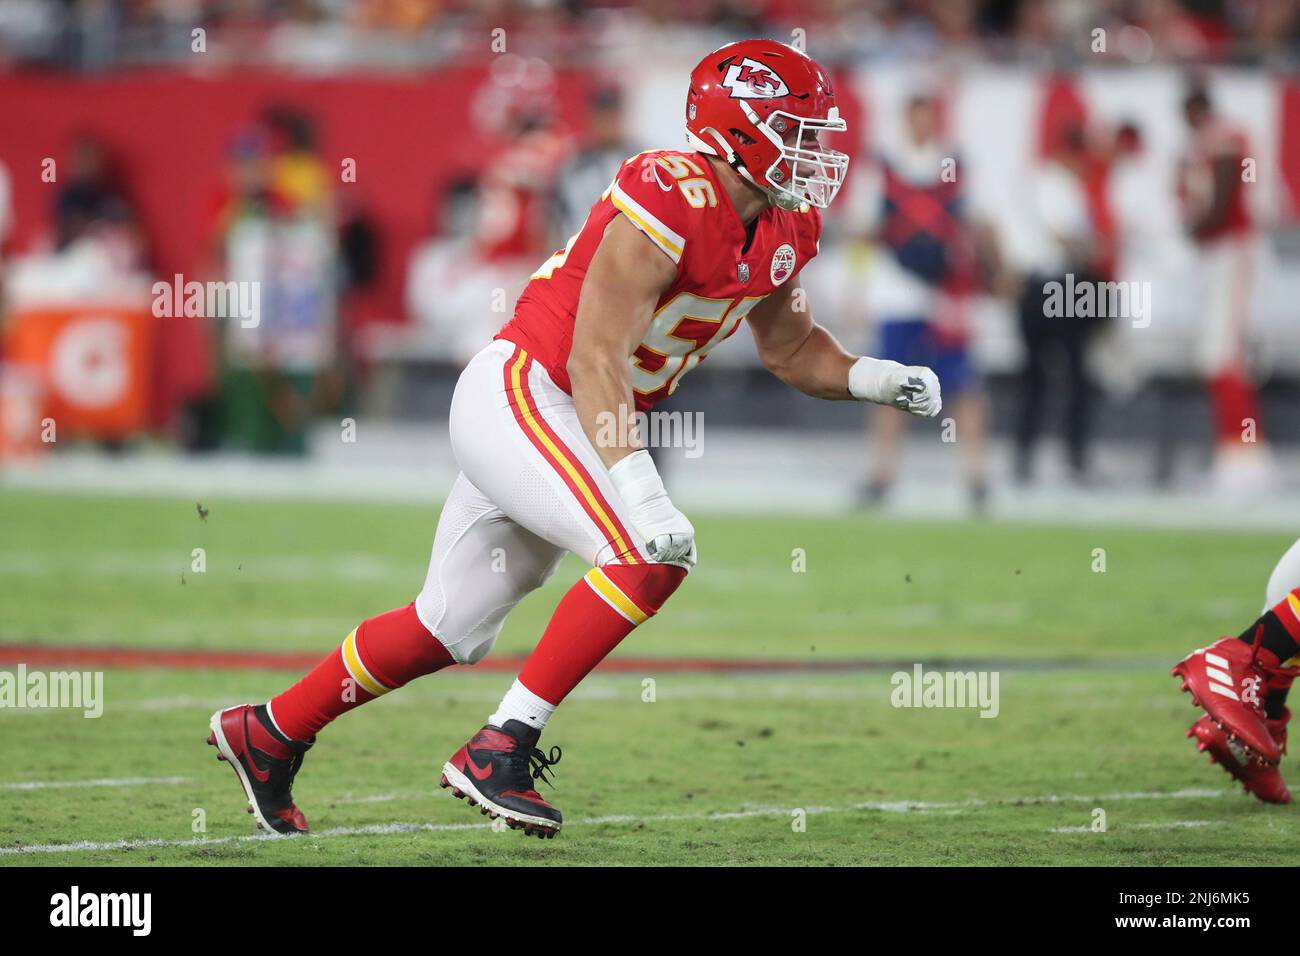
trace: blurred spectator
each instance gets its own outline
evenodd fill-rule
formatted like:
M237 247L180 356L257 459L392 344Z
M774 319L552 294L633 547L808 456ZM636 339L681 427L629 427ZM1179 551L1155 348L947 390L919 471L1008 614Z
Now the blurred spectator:
M1269 481L1271 474L1259 416L1258 396L1249 370L1247 350L1259 239L1246 196L1246 165L1250 152L1245 132L1214 112L1207 90L1197 85L1186 96L1182 109L1189 132L1188 148L1180 164L1178 190L1185 225L1195 245L1202 306L1199 364L1208 386L1214 417L1215 454L1213 480L1225 490L1247 490Z
M901 140L882 147L875 172L875 235L880 251L867 296L871 312L879 321L879 344L867 353L908 365L933 367L941 383L946 408L952 408L960 438L964 475L974 509L983 510L988 490L985 457L985 406L978 375L969 355L969 314L978 279L974 242L956 172L959 165L955 150L940 136L940 103L930 94L917 94L907 101ZM875 408L870 423L872 474L862 496L866 504L881 503L893 483L901 462L902 443L910 420L887 408Z
M481 206L477 233L483 255L491 259L515 259L531 273L538 257L551 247L551 215L558 176L571 148L569 139L557 122L554 86L548 83L535 90L507 100L496 134L501 138L500 148L491 156L479 182ZM486 94L480 94L483 102L491 102Z
M522 290L523 276L505 274L486 259L480 239L481 205L479 188L472 178L456 179L443 191L432 234L412 254L406 282L406 306L420 327L418 338L427 344L432 352L460 364L467 362L487 342L503 322L518 292ZM494 311L495 300L499 300L501 309Z
M319 385L336 363L338 290L337 275L338 240L328 175L316 151L313 123L293 108L274 107L264 112L260 126L239 137L232 153L229 183L217 217L218 274L251 296L258 312L254 319L245 314L215 317L224 321L223 431L227 442L260 452L304 454L307 428L319 405Z
M869 4L838 0L386 0L118 0L8 0L0 5L0 61L38 62L86 70L141 63L184 62L191 57L189 30L196 25L208 29L209 55L228 63L289 62L314 66L324 62L383 65L425 63L457 52L480 50L487 30L507 24L514 39L555 63L590 62L594 54L640 52L653 30L677 27L729 36L784 35L793 25L808 30L831 53L855 49L887 57L935 55L947 50L1038 60L1091 54L1091 31L1101 26L1113 40L1099 60L1124 64L1155 59L1248 62L1294 58L1300 29L1300 4L1293 0L1151 0L1121 3L1112 0L878 0Z
M612 181L622 162L638 151L626 136L622 95L618 89L602 83L590 101L589 134L583 146L569 159L560 172L555 205L556 232L555 243L561 245L580 230L592 206Z
M1028 219L1037 232L1032 259L1028 262L1019 300L1019 325L1024 350L1014 476L1022 483L1033 481L1034 455L1050 385L1059 382L1065 397L1065 432L1068 468L1074 481L1085 482L1089 479L1088 442L1094 391L1086 365L1087 348L1094 335L1105 322L1104 297L1094 295L1089 309L1075 310L1074 290L1101 281L1101 237L1094 214L1095 202L1091 190L1095 167L1083 127L1071 124L1055 137L1050 153L1032 175L1028 187ZM1062 366L1060 374L1053 372L1057 362Z
M84 132L77 135L71 146L66 179L58 194L55 213L56 248L61 251L78 239L94 231L101 225L124 223L133 220L130 204L115 182L104 145L95 134Z
M270 138L272 189L288 203L294 215L328 215L331 196L331 179L318 155L314 126L307 116L293 108L274 106L264 111L263 122Z

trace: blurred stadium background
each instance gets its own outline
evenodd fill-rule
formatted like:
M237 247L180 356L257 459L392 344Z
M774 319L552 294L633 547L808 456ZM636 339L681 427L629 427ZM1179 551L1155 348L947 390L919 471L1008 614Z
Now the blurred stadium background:
M958 422L954 449L938 426L867 436L861 408L804 401L761 372L745 335L718 351L668 407L704 411L704 455L688 463L662 453L682 506L841 510L866 504L906 514L958 515L979 506L998 516L1266 523L1298 495L1300 411L1300 3L1240 0L855 2L844 0L447 0L8 0L0 5L0 306L4 319L0 468L8 485L198 494L211 490L437 498L455 470L444 441L445 411L458 367L503 323L529 273L573 231L622 158L647 147L681 145L684 76L703 53L741 35L769 35L802 45L834 69L850 123L851 184L828 215L821 256L803 273L815 315L853 349L879 355L890 322L925 320L928 336L959 363L944 391ZM1055 331L1024 322L1025 296L1062 273L1146 284L1150 314L1113 316ZM264 322L252 335L221 314L155 317L151 286L171 281L260 280ZM1188 227L1208 206L1205 160L1221 144L1245 170L1233 207L1208 240ZM1248 409L1246 455L1215 454L1224 415ZM1183 106L1193 87L1207 91L1215 133L1193 134ZM1211 385L1233 364L1243 372L1226 404ZM896 460L909 480L887 487ZM1233 331L1213 331L1217 306Z
M1275 863L1293 819L1243 797L1181 737L1193 715L1166 675L1169 662L1258 614L1266 575L1296 534L1300 492L1300 2L1296 0L958 0L927 2L820 0L0 0L0 664L106 667L110 705L100 721L71 710L3 710L0 862L478 862ZM333 726L295 792L328 841L248 846L244 809L200 738L212 708L272 695L370 613L409 601L423 574L438 505L455 475L445 416L458 369L505 321L526 278L573 231L622 159L646 147L681 146L686 73L706 51L755 34L796 42L834 70L850 129L850 182L829 212L820 255L803 274L814 314L852 349L874 355L920 345L939 354L949 425L796 396L760 368L746 333L719 347L663 409L703 412L702 445L657 450L672 497L699 526L704 559L680 598L566 701L552 735L566 747L565 812L579 839L485 846L454 800L433 797L430 769L498 697L578 569L575 559L514 613L489 660L391 695ZM892 707L887 673L915 664L1002 671L1002 719ZM234 310L156 316L155 282L259 282L262 322L248 331ZM1069 277L1134 284L1141 295L1113 314L1045 320L1046 284ZM794 781L787 770L813 753L834 772ZM789 831L791 806L821 814L805 835ZM1110 810L1113 831L1096 839L1086 811ZM642 714L645 675L659 680L658 711ZM212 811L210 837L198 838L194 807Z

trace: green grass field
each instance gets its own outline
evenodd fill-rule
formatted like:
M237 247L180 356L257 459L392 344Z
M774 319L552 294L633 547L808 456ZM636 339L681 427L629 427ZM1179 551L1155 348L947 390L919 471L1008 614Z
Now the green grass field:
M1196 713L1166 671L1189 648L1245 626L1260 610L1264 580L1290 536L792 517L695 515L702 562L665 611L615 653L634 657L876 661L879 670L752 675L658 672L595 674L561 707L545 739L564 748L553 799L566 812L565 832L551 842L495 830L437 786L437 767L485 719L511 677L463 669L426 678L332 724L309 756L294 792L316 831L302 840L254 837L237 781L203 743L208 715L219 705L268 698L299 675L285 671L109 670L101 719L66 710L0 710L0 864L738 864L1254 864L1276 861L1276 849L1300 836L1295 809L1262 806L1239 792L1182 737ZM205 521L192 500L76 497L4 491L0 504L0 642L178 648L328 651L362 618L410 601L422 580L436 507L204 499ZM999 714L983 720L974 709L902 709L891 706L890 672L945 660L1000 674ZM572 561L510 618L496 654L527 653L561 593L583 570ZM191 569L196 547L206 554L206 572ZM1107 831L1091 830L1097 809L1105 811Z

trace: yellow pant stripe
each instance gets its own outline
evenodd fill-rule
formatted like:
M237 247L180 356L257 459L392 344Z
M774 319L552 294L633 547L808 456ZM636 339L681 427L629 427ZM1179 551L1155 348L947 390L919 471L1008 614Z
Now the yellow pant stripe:
M650 617L644 612L615 585L598 566L592 569L585 577L586 582L608 603L624 617L634 624L639 626Z
M554 464L558 464L578 488L591 513L597 517L609 540L620 554L632 553L629 563L637 563L634 548L621 534L580 473L572 464L566 450L560 450L536 420L531 409L529 396L524 392L521 376L521 371L528 358L528 353L520 347L517 359L510 368L511 386L517 406L527 427L548 451Z
M345 665L350 674L359 685L369 693L375 696L381 696L390 690L373 677L367 670L361 660L356 645L356 638L357 632L355 628L346 638L342 646L342 654Z

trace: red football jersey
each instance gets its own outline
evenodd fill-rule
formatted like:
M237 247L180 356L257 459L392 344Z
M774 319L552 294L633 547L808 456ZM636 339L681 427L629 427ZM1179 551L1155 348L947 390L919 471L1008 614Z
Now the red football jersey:
M581 230L533 274L510 319L496 335L528 350L563 390L571 391L567 367L581 287L589 264L610 220L621 212L678 266L675 279L658 301L653 320L644 339L629 360L637 410L644 411L675 390L682 376L701 362L715 346L734 332L748 312L779 286L791 280L817 253L821 227L820 212L811 206L792 212L769 206L756 221L753 238L746 249L746 230L703 153L653 149L626 160L608 189L593 206Z

